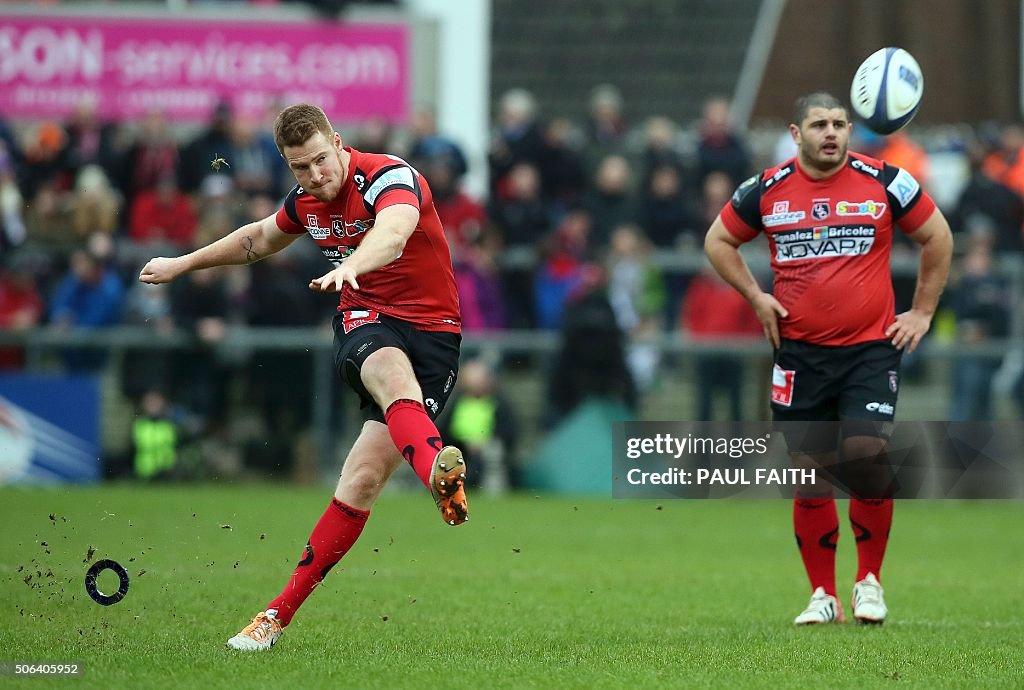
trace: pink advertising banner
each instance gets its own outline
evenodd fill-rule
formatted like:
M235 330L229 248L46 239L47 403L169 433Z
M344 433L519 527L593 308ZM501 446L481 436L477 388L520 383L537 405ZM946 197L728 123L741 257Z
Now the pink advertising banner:
M10 118L67 117L83 99L95 99L103 116L114 119L138 118L153 109L175 121L205 120L219 100L228 100L239 114L262 118L272 105L308 101L321 105L333 120L350 121L377 116L400 122L408 117L409 69L408 28L399 24L342 25L328 22L310 23L134 18L59 18L0 16L0 115Z

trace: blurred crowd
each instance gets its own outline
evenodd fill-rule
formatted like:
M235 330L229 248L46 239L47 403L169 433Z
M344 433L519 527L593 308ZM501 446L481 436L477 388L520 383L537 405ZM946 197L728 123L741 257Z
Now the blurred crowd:
M498 99L488 160L488 197L475 199L462 188L469 163L456 135L440 131L430 109L417 110L406 128L374 119L341 134L357 150L402 154L428 178L451 246L466 332L587 327L580 351L561 353L567 363L550 377L546 418L553 424L590 393L612 394L631 406L657 383L661 355L655 339L676 331L696 341L760 339L760 328L747 304L712 272L672 267L671 257L699 257L703 234L740 181L796 152L780 125L769 142L731 124L729 100L709 97L697 122L680 123L662 116L635 123L615 86L595 86L584 121L545 116L530 92L515 88ZM308 280L328 268L310 241L250 267L197 272L169 286L141 285L135 278L148 257L181 254L275 211L293 182L271 139L272 111L261 121L237 117L225 103L197 130L181 130L155 111L138 122L103 122L93 103L84 102L67 122L0 123L0 328L100 329L130 323L152 329L155 338L179 328L193 334L194 351L132 351L119 362L122 392L148 417L178 414L199 437L217 438L231 385L243 386L245 398L257 404L272 438L287 439L303 424L309 391L293 382L310 380L310 357L261 352L242 361L211 353L231 325L326 327L336 298L307 290ZM856 138L851 147L905 168L926 185L945 179L939 199L957 237L958 258L937 333L971 344L1009 337L1015 296L1000 266L1024 256L1024 127L1014 124L980 126L943 140L942 172L932 170L934 153L908 135ZM954 382L953 419L985 419L990 413L992 383L1000 377L1020 387L1002 356L964 357ZM701 355L697 403L702 420L713 417L712 396L722 390L733 418L741 418L742 368L728 354ZM105 353L70 348L59 360L65 370L95 372L108 365ZM24 368L23 351L0 348L0 368ZM949 170L961 171L952 190L948 186ZM266 448L267 458L280 456L280 449ZM913 251L907 242L895 251Z

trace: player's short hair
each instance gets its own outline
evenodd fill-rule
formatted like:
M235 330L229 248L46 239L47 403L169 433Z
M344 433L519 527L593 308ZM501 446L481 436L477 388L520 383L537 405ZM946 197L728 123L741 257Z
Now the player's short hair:
M274 122L273 129L275 144L283 156L285 146L301 146L319 131L330 141L335 131L321 107L309 104L298 104L287 107L279 113Z
M799 127L811 108L820 107L827 109L840 109L849 112L845 104L837 98L826 92L816 92L799 97L795 102L793 112L793 118L792 123Z

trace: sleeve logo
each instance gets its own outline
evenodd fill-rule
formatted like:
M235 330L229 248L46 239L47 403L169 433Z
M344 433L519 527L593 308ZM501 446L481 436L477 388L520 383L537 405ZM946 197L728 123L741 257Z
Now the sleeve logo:
M364 194L365 201L372 206L380 195L390 187L398 185L415 188L415 182L411 168L405 167L389 170L376 179L369 187Z
M920 188L919 184L910 173L901 169L888 186L887 191L894 196L902 208L907 208L910 203L916 196Z

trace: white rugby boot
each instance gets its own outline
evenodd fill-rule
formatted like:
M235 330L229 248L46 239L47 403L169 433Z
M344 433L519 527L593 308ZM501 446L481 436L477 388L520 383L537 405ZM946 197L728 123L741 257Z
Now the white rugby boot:
M836 597L827 594L823 588L819 586L814 591L806 609L794 619L794 624L799 625L834 623L845 623L845 617L840 603Z
M884 602L882 587L873 573L868 573L865 577L854 585L852 602L853 614L858 623L873 624L882 624L887 616L887 608Z

